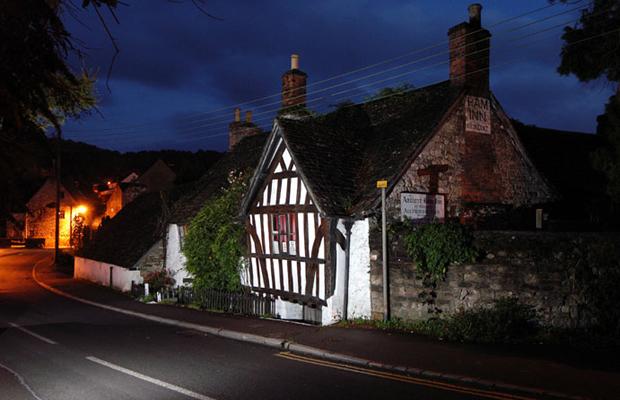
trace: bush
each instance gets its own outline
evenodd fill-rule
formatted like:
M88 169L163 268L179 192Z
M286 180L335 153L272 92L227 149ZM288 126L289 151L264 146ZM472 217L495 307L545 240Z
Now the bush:
M190 224L183 250L187 260L186 269L194 275L193 286L200 289L204 288L234 291L241 289L240 275L241 261L244 254L244 229L238 217L240 200L245 187L243 175L231 176L231 185L218 195L211 198Z
M147 273L144 278L144 283L149 283L149 291L154 293L165 287L174 285L175 281L170 275L168 270L162 269L161 270L153 271Z
M535 310L531 306L525 305L512 298L503 298L495 302L493 308L479 308L458 312L446 319L444 337L449 340L454 341L489 343L516 343L526 341L538 332L538 327Z
M357 319L343 322L342 326L367 326L390 331L398 331L414 333L451 341L483 343L520 343L538 340L539 326L536 320L535 310L531 306L525 305L512 298L505 298L496 301L492 308L478 308L459 312L443 318L433 318L422 321L407 321L397 318L386 321L379 320Z
M404 239L408 255L412 258L416 265L417 270L432 281L444 279L449 264L474 261L478 253L473 246L473 236L465 227L457 223L432 223L417 227L406 234Z

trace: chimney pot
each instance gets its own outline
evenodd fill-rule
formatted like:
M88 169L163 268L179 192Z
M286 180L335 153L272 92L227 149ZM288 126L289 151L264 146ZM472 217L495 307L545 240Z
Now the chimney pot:
M299 69L299 55L297 54L292 54L291 57L291 70L295 70Z
M241 118L241 112L240 108L236 107L234 111L234 121L236 122L240 122Z
M286 109L290 107L297 106L305 107L306 99L306 87L307 75L299 69L299 56L296 54L291 54L291 69L285 72L282 76L282 109Z
M246 123L251 123L252 121L252 111L246 111L245 118Z
M481 27L481 15L482 5L478 3L475 3L468 6L469 18L469 22L472 26L477 27Z

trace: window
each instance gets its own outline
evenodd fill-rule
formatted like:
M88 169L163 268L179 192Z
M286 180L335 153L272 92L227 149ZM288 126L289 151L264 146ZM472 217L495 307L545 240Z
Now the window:
M65 219L65 212L66 211L63 210L59 211L59 219Z
M272 253L277 254L283 254L296 255L297 225L296 214L292 213L286 214L271 214L271 224L272 232L271 236L272 248Z

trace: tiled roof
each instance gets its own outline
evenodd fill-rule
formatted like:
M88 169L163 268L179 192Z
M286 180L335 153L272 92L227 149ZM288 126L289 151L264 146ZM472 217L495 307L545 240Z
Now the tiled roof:
M95 235L93 240L88 243L80 252L80 256L95 260L109 263L127 268L131 268L161 237L163 228L162 219L164 202L159 192L142 194L124 208L113 218L104 222Z
M259 134L254 136L250 136L243 139L230 151L224 154L207 172L200 180L193 184L193 188L188 190L175 204L172 211L172 215L169 221L170 223L183 224L189 223L194 216L198 213L210 197L228 184L228 177L231 172L255 168L260 158L267 136L266 134Z
M168 223L187 223L199 212L208 198L228 182L227 178L230 171L256 167L267 135L259 135L243 139L231 152L227 153L215 164L207 172L199 181L175 188L166 192L153 192L143 194L127 205L113 218L105 222L97 232L93 240L81 250L80 256L125 267L130 268L161 238Z
M376 204L380 194L376 187L376 180L385 179L392 183L420 149L461 92L450 86L449 80L441 83L361 104L345 106L329 114L318 117L297 119L282 117L277 120L283 136L320 209L327 214L336 216L359 215L371 210Z
M573 204L579 204L604 195L605 187L605 181L604 176L593 168L591 160L592 154L596 148L601 146L600 138L596 135L587 133L563 131L538 127L521 123L517 121L512 121L517 133L527 152L538 169L560 194L564 200L568 200Z

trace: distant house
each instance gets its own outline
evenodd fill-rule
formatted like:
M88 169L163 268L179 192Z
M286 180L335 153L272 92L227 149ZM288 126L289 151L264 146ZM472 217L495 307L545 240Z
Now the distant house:
M504 212L506 208L533 207L556 200L557 194L529 157L512 123L489 88L489 53L490 33L480 26L480 5L472 5L470 9L470 20L449 29L450 75L448 81L375 99L361 104L345 106L329 114L311 118L284 112L276 120L243 203L249 247L248 285L253 291L275 296L278 313L284 318L305 319L331 324L345 317L371 317L371 302L380 300L371 297L370 260L382 251L376 240L376 216L380 215L381 197L378 181L385 181L387 214L390 220L408 219L416 223L454 219L474 223ZM283 77L283 105L305 106L305 76L293 58L291 68Z
M56 179L50 176L26 204L27 212L24 219L24 239L44 239L44 247L50 248L55 246L55 221L56 199ZM76 229L82 226L88 226L92 220L93 206L92 202L74 186L66 182L62 182L60 195L59 232L59 247L70 247L72 237Z
M190 221L200 210L208 199L227 185L229 173L255 167L262 150L266 135L262 134L242 139L233 149L220 158L199 181L166 191L144 193L128 204L113 218L103 223L93 239L78 255L75 262L75 276L97 282L106 286L110 285L120 290L130 290L131 282L140 283L146 274L151 271L165 269L169 270L177 285L181 285L191 278L185 269L185 259L182 252L184 234Z
M109 192L106 202L106 206L105 217L113 218L121 209L132 201L142 193L146 191L145 186L137 183L138 175L133 172L118 183L113 183L113 188Z
M133 172L116 184L106 202L106 210L105 215L111 218L115 216L121 209L134 200L142 193L156 192L168 190L173 187L176 175L166 163L159 159L140 176Z

